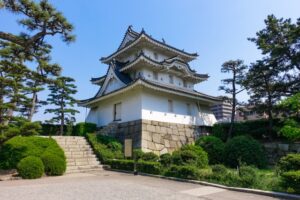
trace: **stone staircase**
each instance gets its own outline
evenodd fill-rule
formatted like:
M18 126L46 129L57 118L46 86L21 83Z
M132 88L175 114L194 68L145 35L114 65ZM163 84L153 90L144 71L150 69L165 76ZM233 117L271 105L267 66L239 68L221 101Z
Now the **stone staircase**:
M66 173L79 173L84 172L97 171L102 170L102 166L98 160L91 147L88 143L84 137L76 136L52 136L53 140L54 138L63 150L64 150L67 162L67 166Z

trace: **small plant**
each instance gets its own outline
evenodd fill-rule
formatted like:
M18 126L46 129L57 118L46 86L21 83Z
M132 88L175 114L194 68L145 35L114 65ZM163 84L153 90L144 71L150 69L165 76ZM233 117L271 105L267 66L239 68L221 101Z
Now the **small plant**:
M300 169L300 154L298 153L292 153L294 154L289 154L283 157L278 161L277 166L279 170L279 173L285 172L289 171L298 170Z
M133 158L136 160L140 160L145 153L140 149L134 149L133 152Z
M207 154L201 147L193 145L184 145L186 146L182 146L180 150L173 152L172 157L172 163L174 163L176 165L194 165L200 168L204 168L208 166L208 159Z
M40 158L32 156L29 156L24 158L18 163L17 168L17 170L20 176L25 179L34 179L39 178L43 175L44 171L44 166L42 161Z
M137 163L137 168L138 172L140 172L152 174L160 174L162 170L162 167L160 163L159 162L145 161L142 160Z
M292 193L296 193L300 194L300 170L296 170L298 171L291 171L285 172L281 174L282 185L288 190L286 191Z
M169 167L172 163L172 158L171 154L168 153L160 155L159 162L165 167Z
M198 139L195 144L200 146L207 152L210 164L216 164L223 163L224 154L224 150L225 146L224 142L220 139L216 137L212 136L205 136Z
M238 166L239 166L240 163L244 163L247 165L253 165L257 167L264 167L266 164L266 160L265 153L262 148L261 144L252 138L247 136L237 136L228 141L225 146L225 161L226 165L227 165L234 168Z
M92 123L82 122L76 124L73 130L73 135L84 136L88 133L94 133L97 129L97 125Z
M144 153L141 158L142 160L147 161L154 161L154 162L158 161L159 157L159 155L158 157L155 153L151 152L146 152L148 153Z
M200 175L198 168L195 166L188 165L182 166L172 165L165 173L166 176L176 177L180 178L193 179L197 179L201 176Z
M241 180L240 180L242 188L243 187L251 187L257 183L257 176L256 169L250 166L241 166L239 169L239 175Z
M66 170L66 161L60 157L54 154L46 152L41 157L42 160L45 168L45 173L50 176L56 176L63 175Z

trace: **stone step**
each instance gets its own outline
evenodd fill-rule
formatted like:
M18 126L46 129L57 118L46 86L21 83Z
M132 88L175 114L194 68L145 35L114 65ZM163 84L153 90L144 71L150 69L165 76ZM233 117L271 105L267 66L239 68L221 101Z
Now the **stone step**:
M92 149L90 148L64 148L62 149L66 152L92 152Z
M92 161L80 162L67 162L67 166L69 167L74 166L80 166L95 165L100 165L100 162L96 160Z
M86 156L94 154L92 151L65 151L65 153L66 157L76 155L74 156L78 155L81 156L79 155Z
M102 168L93 168L91 169L80 169L68 170L67 169L66 174L75 173L80 173L95 172L100 172L104 169Z
M100 165L81 165L79 166L68 166L66 171L74 170L78 170L93 169L97 169L101 168L102 170L102 166Z
M73 158L67 157L66 161L69 162L77 162L75 161L82 162L87 161L87 162L96 160L97 161L99 160L95 157L87 158L88 157L77 158Z

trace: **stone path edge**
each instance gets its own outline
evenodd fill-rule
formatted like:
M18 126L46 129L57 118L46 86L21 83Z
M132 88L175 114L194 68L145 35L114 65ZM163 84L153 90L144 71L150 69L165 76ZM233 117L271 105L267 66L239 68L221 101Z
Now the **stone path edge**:
M300 199L300 195L292 194L285 193L281 192L268 191L256 189L243 188L226 186L218 184L208 182L204 181L192 180L185 179L173 177L168 177L160 175L156 175L144 173L139 172L138 175L151 177L164 179L176 181L185 182L190 183L216 187L229 190L234 191L249 193L258 194L272 197L276 197L290 199ZM105 170L110 171L120 172L122 173L133 174L133 172L131 171L119 170L107 168L105 166Z

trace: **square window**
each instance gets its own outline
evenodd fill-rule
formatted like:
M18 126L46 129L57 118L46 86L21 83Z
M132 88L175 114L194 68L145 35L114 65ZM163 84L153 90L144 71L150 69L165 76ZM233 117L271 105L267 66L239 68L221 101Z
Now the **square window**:
M187 115L191 115L191 107L190 103L187 103L186 105L187 111Z
M173 101L172 100L168 100L168 112L173 113L174 112L173 107Z

